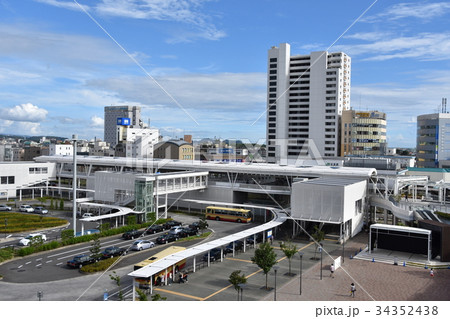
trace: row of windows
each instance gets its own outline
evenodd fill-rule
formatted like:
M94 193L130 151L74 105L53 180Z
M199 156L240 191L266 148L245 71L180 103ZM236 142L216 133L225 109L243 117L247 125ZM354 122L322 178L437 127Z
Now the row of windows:
M29 174L47 174L48 172L48 168L46 167L30 167L29 170Z
M1 184L14 184L15 182L15 176L1 176L0 181L1 179Z

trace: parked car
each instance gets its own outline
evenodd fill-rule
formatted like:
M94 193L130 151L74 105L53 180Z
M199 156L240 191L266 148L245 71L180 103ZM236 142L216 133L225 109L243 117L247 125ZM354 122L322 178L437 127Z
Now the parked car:
M169 234L165 234L160 236L156 239L156 243L159 244L164 244L178 240L178 236L177 235Z
M34 208L29 205L22 205L19 207L19 211L22 212L27 212L31 213L34 212Z
M183 223L173 220L169 220L171 221L166 222L163 226L165 230L170 229L175 226L181 226L182 224Z
M179 233L178 234L179 237L182 238L191 236L195 236L198 232L196 229L188 227L183 227Z
M0 211L11 211L12 209L12 208L4 204L0 204Z
M210 250L210 261L213 262L221 259L221 249L217 248L212 248L214 249ZM208 261L208 253L206 253L202 258L203 261ZM224 255L225 257L226 253L224 250Z
M23 238L19 241L19 245L24 246L28 246L30 245L32 240L37 237L41 237L43 242L47 241L45 240L47 239L45 234L39 233L32 233L34 234L29 234L29 235Z
M95 262L98 260L93 259L91 256L87 255L76 255L72 260L68 261L67 262L67 266L71 268L81 268L82 266L90 264Z
M130 239L134 239L140 237L143 233L143 231L135 230L125 232L122 236L122 238L125 239L129 240Z
M155 243L151 241L147 240L138 240L134 242L130 248L132 250L136 250L140 251L142 250L151 248L155 246Z
M115 246L111 246L113 247L108 247L103 250L102 255L104 259L120 256L125 253L126 253L126 249Z
M169 234L171 234L176 235L182 231L182 227L180 226L174 226L169 230Z
M84 213L82 216L82 218L90 218L95 216L91 213Z
M197 229L198 231L200 228L200 222L193 222L193 223L188 226L188 227ZM205 220L204 223L207 229L208 225L209 226L207 222Z
M253 236L249 236L246 240L246 243L250 245L253 245L254 243L254 238ZM257 233L259 234L256 234L256 243L258 243L262 242L263 236L261 233Z
M41 214L48 214L48 210L43 207L39 206L34 208L34 213Z
M148 234L154 234L158 232L162 232L164 229L162 225L159 225L155 224L151 226L146 229L145 233Z
M234 250L237 251L243 250L244 245L243 241L235 241L234 244ZM233 251L233 242L231 242L225 247L224 251L227 253L232 253Z

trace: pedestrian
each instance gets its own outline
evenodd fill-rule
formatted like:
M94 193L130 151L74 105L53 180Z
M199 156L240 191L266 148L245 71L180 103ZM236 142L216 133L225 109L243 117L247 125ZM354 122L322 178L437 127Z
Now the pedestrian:
M354 299L355 295L356 288L354 283L351 283L351 290L350 294L351 292L350 297L351 295Z
M188 275L186 272L184 275L185 282L188 282Z
M171 285L173 281L173 276L171 271L169 274L169 285Z
M334 278L334 274L335 268L334 264L331 264L330 269L330 277Z
M183 273L181 271L179 274L179 283L184 283Z
M432 268L430 270L430 276L433 277L434 277L434 272Z

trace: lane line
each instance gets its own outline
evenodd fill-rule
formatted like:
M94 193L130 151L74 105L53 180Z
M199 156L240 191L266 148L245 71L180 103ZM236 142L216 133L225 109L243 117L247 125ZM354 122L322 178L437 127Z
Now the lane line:
M160 288L155 288L152 290L160 291L165 293L172 294L184 297L201 301L205 299L200 297L199 297L182 293L171 291Z

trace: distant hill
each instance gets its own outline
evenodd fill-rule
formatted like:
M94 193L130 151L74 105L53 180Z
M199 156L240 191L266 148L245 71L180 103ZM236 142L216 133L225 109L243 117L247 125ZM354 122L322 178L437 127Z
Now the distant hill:
M45 136L33 136L23 135L5 134L0 134L0 139L6 138L19 139L27 140L32 141L38 142ZM50 136L46 136L44 137L48 140L54 139L59 140L63 140L67 139L66 137Z

